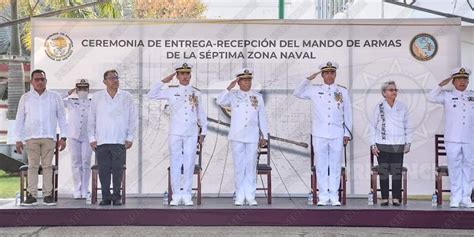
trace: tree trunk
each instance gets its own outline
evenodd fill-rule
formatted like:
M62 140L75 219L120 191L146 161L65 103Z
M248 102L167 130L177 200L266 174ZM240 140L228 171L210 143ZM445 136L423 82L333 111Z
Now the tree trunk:
M7 120L14 120L16 116L19 100L25 89L24 78L23 63L15 63L11 62L13 63L9 63L8 72L8 105ZM19 28L19 24L15 24L11 26L12 33L11 31L10 55L18 56L21 55ZM18 17L18 11L17 0L11 0L11 20L16 20Z

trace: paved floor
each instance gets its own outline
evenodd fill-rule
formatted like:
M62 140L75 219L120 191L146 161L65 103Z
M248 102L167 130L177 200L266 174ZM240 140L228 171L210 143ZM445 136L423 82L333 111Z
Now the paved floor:
M127 202L126 205L120 206L110 206L104 207L97 204L93 205L87 205L85 199L80 200L76 200L69 198L60 198L58 202L57 206L42 206L42 199L38 200L39 206L27 207L15 206L14 199L0 199L0 209L10 209L41 208L111 208L116 209L121 208L125 209L130 208L136 209L137 208L164 209L175 208L186 209L223 209L248 208L248 206L238 207L234 206L233 203L232 198L203 198L202 205L197 205L190 207L179 206L177 207L171 207L163 204L162 198L155 198L150 197L146 198L127 198ZM430 201L424 200L409 200L408 204L397 207L392 206L382 207L380 205L368 206L366 199L358 198L351 198L347 200L347 205L339 207L328 207L308 206L306 198L273 198L271 205L267 204L266 198L257 198L259 205L251 208L265 209L274 208L281 209L340 209L351 210L372 209L389 210L387 209L406 210L418 210L433 211L437 210L456 211L462 210L465 211L474 211L474 208L469 208L455 209L449 208L448 202L444 202L444 205L440 207L432 207Z
M450 237L465 236L474 236L474 231L470 230L442 230L420 229L379 228L312 227L135 227L131 226L111 227L103 226L105 227L37 227L15 228L0 228L0 236L36 236L40 237L45 236L76 236L80 237L87 236L94 236L98 237L103 236L165 236L169 237L186 236L212 236L221 237L226 236L237 237L241 236L246 237L252 236L265 237L293 236L298 237L322 236L326 237L359 236L372 236L376 237L385 236L413 236L422 237L435 236L440 237L445 236Z

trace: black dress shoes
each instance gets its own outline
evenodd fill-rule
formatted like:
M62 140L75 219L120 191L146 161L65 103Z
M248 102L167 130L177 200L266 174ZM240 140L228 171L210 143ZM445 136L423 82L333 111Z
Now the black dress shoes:
M104 206L111 205L111 200L102 200L99 204L100 206Z

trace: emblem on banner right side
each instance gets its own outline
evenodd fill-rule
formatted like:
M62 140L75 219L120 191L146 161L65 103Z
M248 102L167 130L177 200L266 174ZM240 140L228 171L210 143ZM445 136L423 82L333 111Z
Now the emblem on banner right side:
M410 51L413 57L414 57L418 60L423 61L427 61L433 59L437 53L438 49L438 44L436 40L432 35L426 33L422 33L417 35L411 40L410 47Z

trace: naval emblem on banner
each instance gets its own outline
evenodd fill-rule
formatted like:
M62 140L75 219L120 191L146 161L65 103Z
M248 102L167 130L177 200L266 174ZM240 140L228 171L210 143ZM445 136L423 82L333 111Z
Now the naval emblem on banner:
M48 57L53 60L56 61L61 61L67 59L72 53L73 43L71 39L67 34L58 32L59 33L54 33L48 36L44 43L45 51Z

